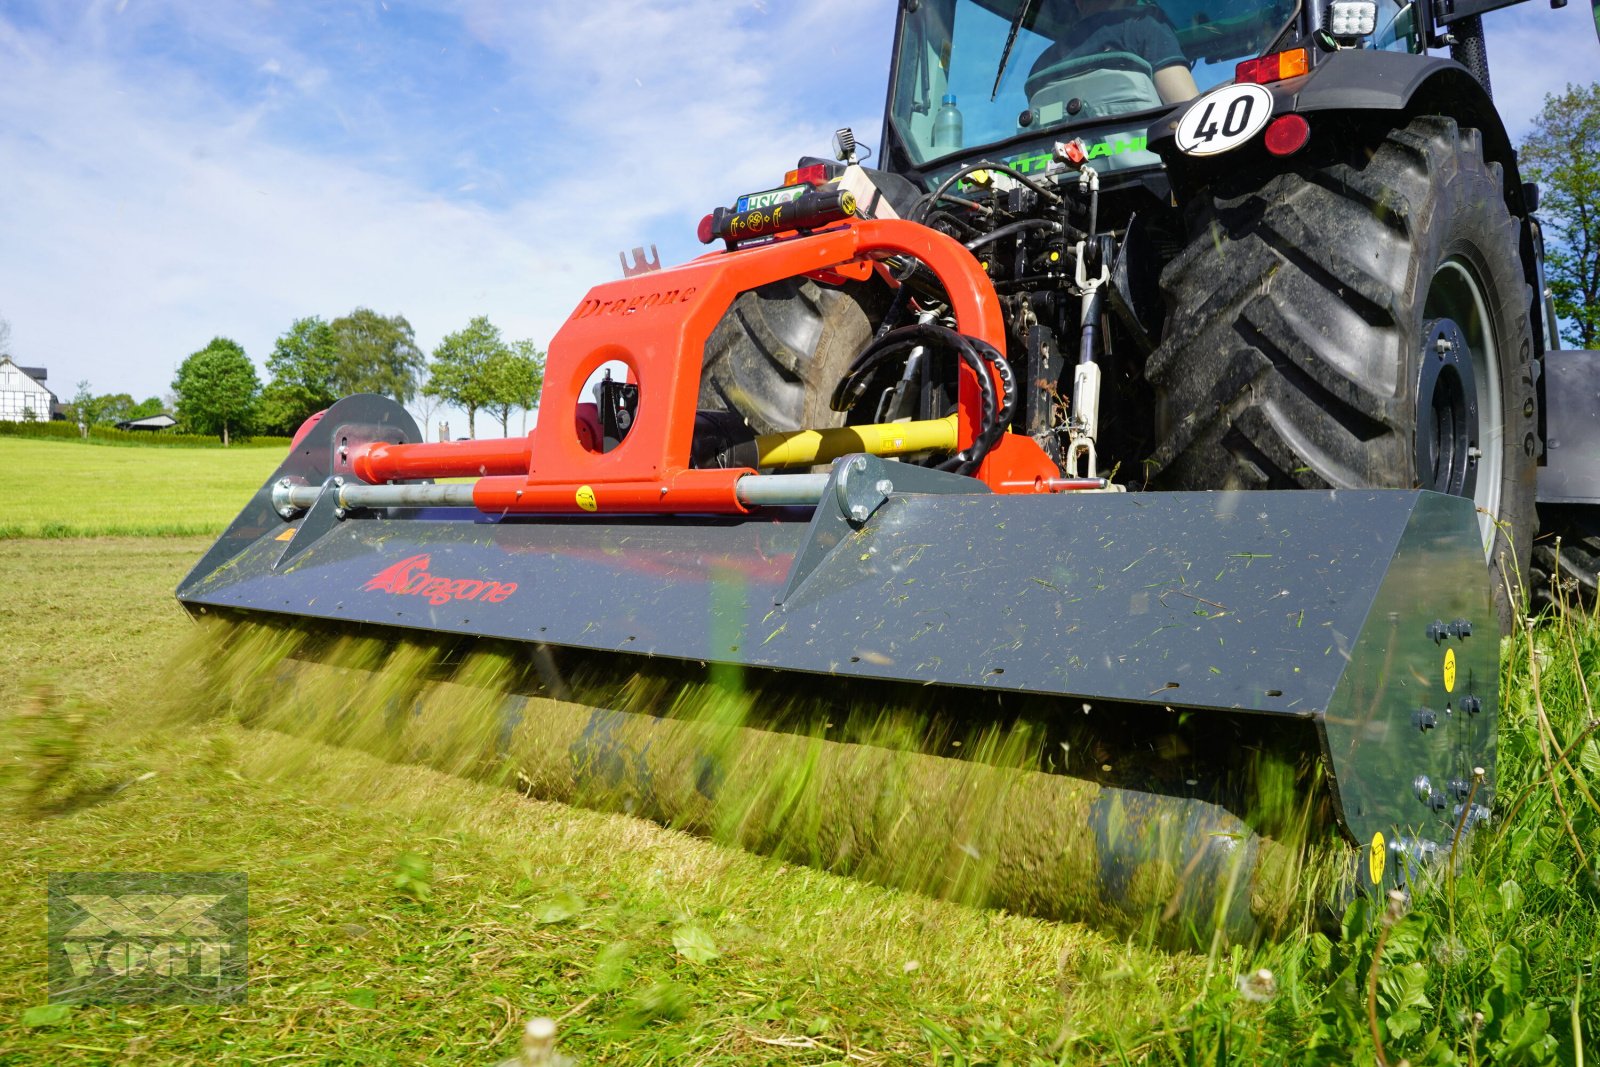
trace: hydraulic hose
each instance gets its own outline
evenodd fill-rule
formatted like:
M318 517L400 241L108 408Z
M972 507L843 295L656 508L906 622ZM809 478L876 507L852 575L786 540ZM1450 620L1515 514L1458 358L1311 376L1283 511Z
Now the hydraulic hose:
M1017 392L1015 376L1002 354L983 341L931 323L921 323L897 329L871 344L855 360L836 388L830 402L832 409L840 411L849 410L863 395L874 373L880 366L918 346L950 348L974 372L980 392L980 415L973 443L941 464L938 468L964 474L972 474L1000 439L1014 412ZM994 378L1000 379L1000 390L996 391Z

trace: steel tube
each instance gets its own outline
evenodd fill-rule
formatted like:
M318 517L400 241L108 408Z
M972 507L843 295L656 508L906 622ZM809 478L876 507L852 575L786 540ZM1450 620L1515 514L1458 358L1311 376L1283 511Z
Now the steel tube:
M383 485L376 486L352 484L336 487L338 506L345 508L438 507L473 507L473 485L465 483L447 484ZM273 499L275 507L310 508L324 492L323 487L314 485L279 485L274 488Z
M364 508L377 509L399 507L474 507L474 483L379 485L347 484L335 488L337 505L347 509ZM821 498L829 476L822 474L800 475L751 475L738 480L737 490L740 501L748 506L814 506ZM323 486L278 484L273 490L273 506L280 510L285 508L306 509L314 505L324 492Z

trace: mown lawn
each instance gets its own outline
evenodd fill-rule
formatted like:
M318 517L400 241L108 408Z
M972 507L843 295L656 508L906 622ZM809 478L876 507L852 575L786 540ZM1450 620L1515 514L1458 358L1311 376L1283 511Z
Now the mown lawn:
M112 536L196 536L218 534L284 458L281 450L266 448L177 448L114 446L74 442L0 437L0 467L9 482L4 504L0 506L0 539Z
M1092 929L945 904L747 855L627 817L587 812L206 717L173 729L152 711L175 684L165 665L194 629L171 599L171 587L208 544L204 537L0 540L0 838L10 851L0 890L0 1063L496 1063L514 1051L519 1023L533 1014L559 1018L562 1050L585 1063L1462 1063L1579 1063L1584 1045L1599 1045L1600 758L1592 696L1600 675L1600 625L1585 616L1524 631L1507 641L1497 828L1476 838L1470 868L1384 916L1385 901L1353 906L1343 936L1302 930L1278 942L1198 953L1168 951ZM44 875L71 870L241 870L250 876L251 977L247 1004L210 1007L46 1006ZM126 491L176 506L186 456L117 448L145 461L123 472ZM266 475L265 469L236 486L216 529ZM40 487L21 499L39 517L54 514Z

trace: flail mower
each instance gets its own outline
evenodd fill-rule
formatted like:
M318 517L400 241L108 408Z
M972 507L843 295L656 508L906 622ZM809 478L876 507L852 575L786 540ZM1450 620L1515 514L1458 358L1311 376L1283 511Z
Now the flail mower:
M1493 813L1499 630L1526 574L1538 511L1581 543L1600 485L1579 458L1593 431L1544 382L1594 382L1594 353L1553 352L1554 322L1537 293L1539 232L1489 95L1475 13L1411 3L1380 33L1370 1L1311 6L1172 0L1117 9L1164 25L1199 97L1167 101L1172 82L1135 55L1071 56L1072 6L1019 0L906 0L901 9L880 171L864 168L846 130L832 159L807 159L779 185L710 212L699 236L717 249L670 270L635 263L585 297L551 340L537 426L526 439L428 443L399 403L351 396L306 423L283 463L179 587L179 600L235 635L216 657L244 718L507 783L539 796L619 808L742 845L912 888L1043 915L1149 925L1180 936L1246 935L1295 915L1305 888L1410 888ZM1460 62L1425 54L1450 40Z

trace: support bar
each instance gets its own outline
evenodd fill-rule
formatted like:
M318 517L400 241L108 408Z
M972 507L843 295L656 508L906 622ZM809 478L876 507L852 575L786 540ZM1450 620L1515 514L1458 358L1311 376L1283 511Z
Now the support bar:
M467 483L392 485L334 484L323 486L280 482L272 488L272 504L280 512L311 508L327 492L332 492L337 506L344 509L367 509L437 507L475 507L474 492L476 485ZM828 480L827 474L748 475L738 480L736 490L740 502L748 506L815 506L820 500Z

